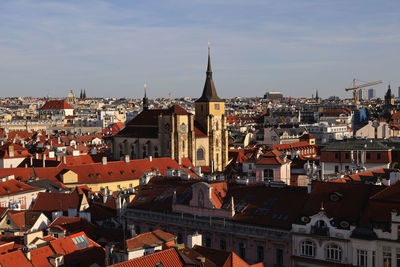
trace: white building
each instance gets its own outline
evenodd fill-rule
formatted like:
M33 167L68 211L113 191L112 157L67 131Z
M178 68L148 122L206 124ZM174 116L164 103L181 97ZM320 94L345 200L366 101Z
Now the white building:
M331 123L324 121L318 122L320 123L301 125L305 127L310 134L315 137L317 144L326 144L332 141L338 140L342 140L347 138L351 138L353 134L350 128L348 128L345 124Z

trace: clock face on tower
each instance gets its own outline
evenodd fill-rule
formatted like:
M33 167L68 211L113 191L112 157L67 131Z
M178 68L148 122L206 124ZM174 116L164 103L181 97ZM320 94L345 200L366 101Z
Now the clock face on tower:
M180 126L180 129L182 133L186 133L186 129L187 131L186 126L183 122Z

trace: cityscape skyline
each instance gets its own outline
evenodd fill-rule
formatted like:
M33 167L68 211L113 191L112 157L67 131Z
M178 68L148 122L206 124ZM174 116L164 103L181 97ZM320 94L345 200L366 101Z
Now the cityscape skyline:
M138 98L143 96L143 83L147 81L149 98L167 97L170 91L173 97L197 97L197 91L203 86L207 54L207 41L211 41L211 50L215 82L222 98L238 96L261 96L267 91L281 91L284 95L293 97L310 96L317 90L322 98L334 95L350 99L351 95L343 90L350 85L353 78L369 81L384 80L383 84L375 87L377 97L382 97L389 83L396 89L400 83L396 73L396 64L400 58L396 52L400 39L398 12L400 5L397 1L383 1L379 3L372 1L334 1L313 1L253 2L244 4L239 1L219 1L201 2L169 1L161 3L141 1L133 3L126 1L97 1L79 2L29 1L5 1L0 4L0 45L2 82L1 86L4 96L45 96L64 97L71 87L75 90L86 89L89 96L120 97Z

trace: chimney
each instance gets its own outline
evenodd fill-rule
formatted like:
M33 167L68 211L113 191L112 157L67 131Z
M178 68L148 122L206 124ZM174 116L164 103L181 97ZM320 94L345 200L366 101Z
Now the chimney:
M60 162L61 160L61 156L59 155L57 155L57 161Z
M125 159L125 163L129 163L130 161L130 157L127 153L124 158Z
M309 195L312 191L312 183L310 182L307 186L307 192Z
M211 164L211 173L214 173L215 169L214 162L212 159Z
M187 244L189 248L193 248L195 245L202 246L202 235L196 232L194 234L190 235L188 235L187 240Z
M46 155L44 154L43 153L42 162L43 168L45 168Z
M37 153L35 153L35 159L39 159L39 154Z
M8 150L9 154L9 157L14 157L14 146L12 145L10 145L8 149L9 151Z
M102 165L107 165L107 157L103 156L102 159Z
M152 161L152 156L149 156L148 158L151 163Z
M33 157L30 157L30 166L33 166Z
M67 163L65 154L63 157L63 163L66 164Z

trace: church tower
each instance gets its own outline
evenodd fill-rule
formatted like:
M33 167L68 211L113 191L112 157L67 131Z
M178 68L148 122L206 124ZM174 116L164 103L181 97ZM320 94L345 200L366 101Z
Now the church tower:
M145 82L144 86L144 90L143 105L143 110L148 110L149 108L149 101L147 97L147 85Z
M195 101L195 110L197 126L207 135L209 142L208 164L216 171L223 171L227 163L228 157L228 136L226 124L225 109L225 101L218 97L213 80L212 74L210 54L210 47L208 47L208 64L206 74L206 80L201 97Z

